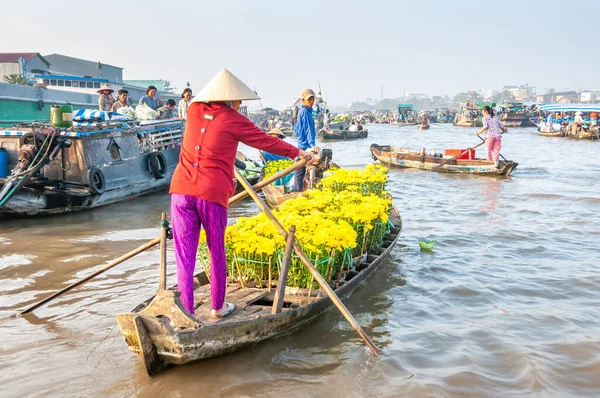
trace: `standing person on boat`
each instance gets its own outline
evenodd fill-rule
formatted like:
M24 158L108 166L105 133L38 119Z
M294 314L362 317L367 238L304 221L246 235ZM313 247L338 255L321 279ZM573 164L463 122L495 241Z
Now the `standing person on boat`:
M224 302L226 287L226 259L224 241L225 229L227 225L227 207L230 196L235 192L234 175L234 163L239 142L259 149L292 158L311 155L275 137L267 135L251 121L238 112L242 101L260 99L253 91L225 68L211 80L193 99L188 109L185 134L178 164L173 175L170 189L171 199L171 215L177 271L178 289L181 293L181 302L189 313L194 314L194 275L200 231L204 227L210 258L210 279L213 317L222 317L233 311L234 306Z
M181 96L183 98L179 101L178 108L178 117L183 120L187 119L187 110L189 106L191 100L192 94L192 90L189 88L185 88Z
M117 92L117 96L118 100L112 105L111 110L111 111L116 112L121 108L127 107L129 106L128 99L128 91L124 89L122 89Z
M99 111L111 111L112 105L116 102L112 94L115 91L106 83L101 86L101 88L96 92L100 95L98 99Z
M502 133L507 131L500 119L494 116L493 109L489 106L483 106L483 116L482 120L483 126L481 130L475 133L475 135L479 135L486 131L487 131L487 137L486 141L488 156L488 160L493 160L497 168L499 167L499 156L501 149L501 145Z
M145 105L149 107L154 110L156 110L160 107L164 105L164 103L161 99L156 97L157 88L154 86L149 86L146 91L146 95L139 99L139 105Z
M328 129L329 128L330 118L330 114L328 109L325 109L323 116L323 127L324 129Z
M315 130L315 124L312 113L312 108L315 101L315 93L311 88L303 90L301 95L302 105L298 112L295 128L296 135L298 136L298 147L303 151L315 147L315 139L316 135ZM303 192L304 180L306 169L302 168L295 171L295 192Z

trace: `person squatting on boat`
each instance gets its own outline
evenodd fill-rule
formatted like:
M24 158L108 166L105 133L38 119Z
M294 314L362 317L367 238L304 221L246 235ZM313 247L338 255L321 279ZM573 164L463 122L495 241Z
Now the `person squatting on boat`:
M479 135L487 131L486 145L487 147L487 154L488 160L493 160L497 168L499 167L499 157L501 149L502 132L506 132L507 130L500 119L494 116L493 109L489 106L483 106L483 116L482 120L483 126L475 135Z
M188 109L186 128L179 162L173 175L170 189L171 199L171 216L177 272L178 289L181 293L181 302L189 313L194 314L193 279L201 228L205 230L210 259L210 279L213 317L223 317L234 310L234 305L224 302L226 290L226 260L224 237L227 220L228 200L235 191L234 174L234 162L239 141L258 149L293 158L300 156L312 158L311 154L295 147L275 137L267 135L250 120L238 112L242 101L260 99L250 88L228 71L224 69L211 80L194 98Z
M274 161L283 160L287 160L291 159L287 157L274 154L264 151L260 151L260 155L265 165L269 162ZM282 140L286 139L285 138L285 133L284 135L278 127L267 132L268 135L277 137L278 138Z
M112 94L114 91L109 85L105 83L101 87L97 92L100 95L98 99L99 111L111 111L112 105L116 102Z
M302 105L299 110L295 127L295 131L298 137L298 147L302 150L307 150L311 148L315 148L315 140L316 136L314 119L312 113L312 108L315 102L315 92L311 89L304 89L301 95ZM306 170L305 168L301 168L295 171L295 181L294 188L296 192L302 192Z
M165 105L156 109L156 119L171 119L173 115L172 114L176 104L174 100L172 99L168 99Z

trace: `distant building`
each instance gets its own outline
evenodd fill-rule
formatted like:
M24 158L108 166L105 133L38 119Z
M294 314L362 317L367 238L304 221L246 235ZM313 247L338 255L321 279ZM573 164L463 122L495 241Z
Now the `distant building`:
M48 74L48 69L50 65L50 62L38 53L34 52L30 52L28 53L0 53L0 82L4 81L4 77L8 75L15 74L23 75L23 66L20 61L22 57L25 61L24 65L26 75L35 74Z
M566 91L564 92L558 92L548 93L541 95L536 95L536 101L542 103L578 103L580 100L580 94L575 91Z
M501 92L508 91L515 100L523 102L529 101L533 99L536 95L536 87L533 87L526 84L521 86L501 86Z
M44 57L50 64L50 74L87 77L91 78L106 79L110 82L119 83L123 83L123 68L106 64L99 61L91 61L58 54L51 54Z
M587 91L581 92L580 97L580 101L583 103L600 103L600 90L589 90L591 91Z

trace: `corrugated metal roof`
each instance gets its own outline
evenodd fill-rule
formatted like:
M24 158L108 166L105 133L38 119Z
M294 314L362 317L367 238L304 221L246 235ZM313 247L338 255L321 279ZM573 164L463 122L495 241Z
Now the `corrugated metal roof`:
M24 52L22 53L0 53L0 62L17 62L21 56L25 57L25 60L28 61L35 57L35 56L39 56L42 61L48 66L51 64L40 54L35 52Z

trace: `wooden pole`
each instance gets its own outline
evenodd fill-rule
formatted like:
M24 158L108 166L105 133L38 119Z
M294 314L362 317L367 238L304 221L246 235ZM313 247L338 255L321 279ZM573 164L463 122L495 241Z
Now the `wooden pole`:
M259 182L253 186L253 190L257 191L277 180L281 178L286 176L292 172L306 166L307 162L305 159L301 159L301 160L292 165L285 169L280 171L272 176L265 179ZM233 196L229 200L229 205L230 205L248 196L248 192L245 190Z
M89 275L57 292L20 312L21 316L28 313L53 300L76 287L81 285L98 275L99 275L132 257L160 243L161 238L156 238L130 252L112 261L104 267L96 271Z
M166 213L163 212L161 216L161 226L160 249L160 260L159 283L159 289L166 290L167 276L167 225L165 225L166 219Z
M294 225L291 225L289 233L287 237L286 246L278 280L274 298L272 310L272 314L280 313L282 311L284 300L285 290L287 282L293 247L295 240L295 233L296 229Z
M349 322L371 350L374 355L378 355L381 351L371 340L359 324L315 267L306 256L298 245L294 243L294 250L308 270L345 318ZM234 171L238 180L243 186L259 207L273 223L282 235L287 239L288 234L284 227L279 222L270 210L253 189L247 181L235 167Z

